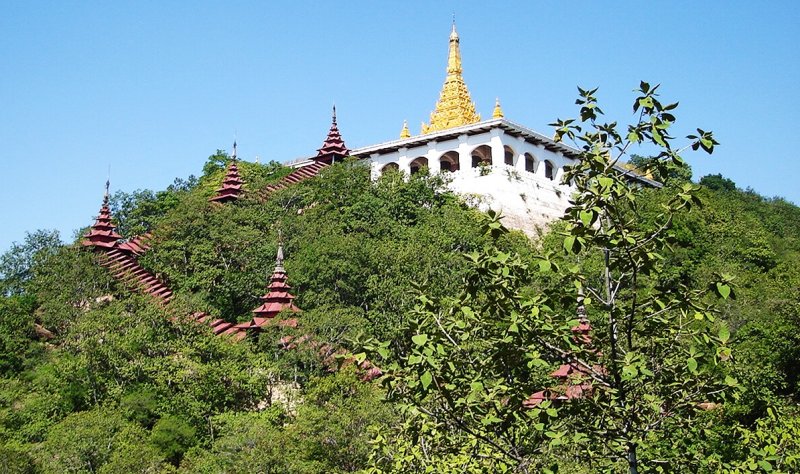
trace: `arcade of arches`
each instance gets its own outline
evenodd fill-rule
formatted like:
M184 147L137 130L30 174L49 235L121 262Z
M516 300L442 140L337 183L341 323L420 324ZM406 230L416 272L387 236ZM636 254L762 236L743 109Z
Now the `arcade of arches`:
M503 164L508 167L517 168L533 174L541 173L543 177L549 180L555 180L558 174L556 165L551 160L539 160L533 154L528 152L518 155L513 148L506 145L503 148ZM461 157L458 151L453 150L442 153L436 160L430 160L424 156L419 156L410 161L408 168L409 174L415 174L423 168L428 168L434 172L455 172L461 170ZM489 145L480 145L469 152L470 168L488 167L493 165L492 150ZM384 164L380 169L381 173L391 170L400 171L400 165L395 161ZM431 165L438 161L438 166ZM518 162L524 159L524 163Z

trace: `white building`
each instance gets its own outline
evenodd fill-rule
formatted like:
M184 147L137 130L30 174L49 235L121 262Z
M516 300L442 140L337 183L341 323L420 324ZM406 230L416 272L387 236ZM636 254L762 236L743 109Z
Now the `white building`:
M525 127L505 119L498 99L491 120L481 121L463 79L458 35L454 24L450 35L447 74L441 94L428 124L423 124L421 134L412 137L405 123L399 139L351 150L346 149L336 127L335 112L331 133L316 158L293 163L298 169L315 161L332 162L336 155L343 156L347 154L369 161L373 178L390 169L396 169L410 175L425 167L432 173L448 173L451 189L485 210L489 208L502 212L506 225L533 235L547 223L562 216L569 203L572 185L562 182L565 167L576 162L578 151ZM660 186L660 184L631 172L630 177L646 185Z

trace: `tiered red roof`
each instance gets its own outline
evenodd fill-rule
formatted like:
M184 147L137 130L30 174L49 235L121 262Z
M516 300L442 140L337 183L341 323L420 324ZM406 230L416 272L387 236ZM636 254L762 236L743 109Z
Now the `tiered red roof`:
M108 192L109 182L107 182L105 195L98 215L95 222L87 233L81 243L85 246L108 249L113 248L117 245L118 240L123 237L115 232L115 227L111 221L111 215L109 205L109 194Z
M350 154L350 150L346 146L338 128L336 116L336 109L334 105L333 109L332 124L327 136L321 148L319 149L315 160L329 164L342 159Z
M527 408L533 408L541 404L544 400L561 401L587 397L591 395L594 388L591 371L596 374L605 372L602 366L594 365L591 369L571 359L568 363L563 364L549 376L556 378L560 383L552 388L536 392L523 402L523 406ZM592 344L591 333L592 328L585 314L585 309L581 306L578 311L579 315L579 324L571 329L574 341L589 348Z
M172 292L167 285L140 265L133 254L118 248L114 248L106 251L100 261L102 265L109 269L112 275L127 286L132 290L141 292L154 297L162 304L166 304L172 299Z
M318 175L320 171L328 166L326 163L317 161L297 169L283 178L275 184L267 185L261 193L261 198L265 200L274 192L284 189L293 184L295 184Z
M231 336L235 341L239 341L243 339L247 336L247 327L239 327L242 325L235 325L220 318L215 318L211 315L205 312L196 312L189 315L189 319L201 324L205 324L211 327L213 334Z
M289 291L291 288L287 282L288 278L285 270L283 266L283 251L282 244L279 244L276 260L276 265L268 286L268 293L261 297L263 304L252 311L254 315L251 325L257 327L262 327L271 323L271 320L283 311L299 312L301 310L293 303L294 297ZM297 322L295 319L289 319L283 325L296 326Z
M140 256L150 248L150 241L152 238L152 234L148 232L146 233L135 237L126 242L119 243L118 248L125 251L133 254L137 256Z
M238 170L236 154L236 142L234 142L233 149L232 159L227 167L226 174L223 180L221 187L216 190L216 195L208 199L213 202L224 203L238 199L242 191L243 182L239 174Z
M154 297L163 304L168 303L172 296L172 291L156 277L151 274L138 263L136 256L142 253L149 247L147 243L151 237L149 233L135 238L127 242L120 243L121 236L115 232L108 203L109 199L108 189L110 184L107 180L103 203L96 221L81 243L85 246L91 246L96 250L100 250L99 262L111 271L112 275L133 290L140 291Z

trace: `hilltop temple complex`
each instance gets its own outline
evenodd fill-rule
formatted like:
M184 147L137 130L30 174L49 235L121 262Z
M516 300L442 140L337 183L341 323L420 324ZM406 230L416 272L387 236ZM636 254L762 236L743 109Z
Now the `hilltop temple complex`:
M450 34L445 81L428 123L422 123L420 135L411 135L407 122L403 124L399 139L348 150L339 132L334 111L333 124L324 145L316 156L289 164L299 170L330 163L335 159L350 155L368 162L374 179L389 169L399 170L408 175L416 173L426 166L431 173L448 173L451 190L464 196L484 210L491 209L502 212L506 226L534 235L548 223L562 216L567 207L572 189L569 183L561 183L565 167L574 163L578 155L577 150L507 119L497 98L491 119L482 121L463 78L459 36L454 23ZM630 173L629 177L651 187L660 184L645 177Z
M236 201L247 191L268 200L272 193L316 176L327 167L350 156L367 162L373 179L392 169L411 176L426 167L432 173L446 174L450 188L481 208L503 212L506 225L533 235L549 222L562 216L568 205L573 186L562 180L565 167L574 163L579 155L578 151L505 118L499 99L495 101L491 119L481 120L463 77L459 35L454 22L450 33L445 81L428 123L423 123L419 135L412 135L405 121L398 139L354 149L347 146L338 126L335 106L329 131L315 155L289 164L294 170L278 182L259 189L248 189L239 172L236 142L222 182L208 201L220 206ZM152 296L165 306L172 299L172 292L165 283L139 265L138 257L148 249L150 234L124 241L114 228L108 202L108 182L106 192L97 220L81 242L100 254L99 262L130 288ZM194 313L190 318L212 326L215 334L228 334L241 338L268 325L282 312L293 314L301 311L294 304L283 265L283 253L279 247L276 265L260 307L254 309L252 321L236 324L217 319L205 313ZM648 178L624 170L629 178L644 185L661 186ZM293 317L278 324L296 327L298 318Z
M507 226L535 235L553 220L561 217L568 206L573 187L563 180L565 167L575 163L579 156L579 151L505 118L499 99L495 103L490 119L482 121L463 78L459 36L454 23L450 34L445 82L428 122L423 123L419 135L412 135L405 121L398 139L353 149L347 146L338 126L335 106L328 135L314 156L289 163L293 170L277 182L258 189L249 189L240 175L236 142L221 183L209 200L213 206L227 206L248 192L265 201L275 192L316 176L326 168L349 157L361 160L369 166L373 179L390 170L412 176L425 168L431 173L443 175L451 189L482 209L493 209L502 213ZM287 330L301 328L301 310L295 304L284 265L283 248L279 241L274 270L267 282L267 293L261 297L262 304L252 310L252 317L246 322L228 321L204 312L177 315L171 303L173 293L168 284L139 264L139 257L149 249L151 234L125 240L115 230L110 209L107 181L105 196L96 220L80 243L97 254L99 264L107 268L114 277L129 289L150 296L167 309L174 319L187 319L210 327L213 334L240 340L271 327ZM591 395L591 373L602 373L603 367L582 366L573 361L568 361L552 374L558 384L533 394L524 404L529 408L537 406L545 400L560 401ZM283 348L291 349L301 344L312 347L333 367L336 354L343 354L343 349L316 342L311 335L296 336L286 335L279 340ZM591 327L584 312L573 332L579 343L591 346ZM366 380L379 375L381 371L366 360L355 362ZM648 178L620 168L628 178L646 186L661 186Z

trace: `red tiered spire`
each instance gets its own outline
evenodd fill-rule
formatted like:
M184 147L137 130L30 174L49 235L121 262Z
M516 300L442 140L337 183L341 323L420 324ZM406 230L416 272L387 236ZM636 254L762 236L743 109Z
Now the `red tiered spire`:
M591 371L598 373L605 373L604 367L595 364L591 370L575 361L568 361L549 375L559 380L559 384L554 388L536 392L523 402L523 406L527 408L534 408L545 400L562 401L591 396L593 389ZM590 333L592 329L587 317L585 308L582 304L578 309L579 324L571 329L574 341L586 347L591 347L592 341Z
M101 207L95 223L85 235L81 243L84 246L89 246L108 249L116 247L118 240L123 237L114 231L115 227L111 222L111 215L109 205L109 189L110 183L107 179L103 203Z
M283 248L281 243L279 243L276 260L276 265L268 286L268 293L261 297L263 304L257 308L253 310L254 316L253 320L251 324L258 327L262 327L266 325L281 312L286 310L299 313L300 309L292 303L295 297L288 291L292 288L287 282L288 277L283 266ZM286 325L295 325L293 324L283 324Z
M349 155L350 151L345 144L342 138L338 128L336 116L336 109L334 104L333 109L332 124L327 136L321 148L319 149L315 160L330 164L337 160L337 157L340 160Z
M226 174L223 180L221 187L216 190L216 195L209 199L209 201L223 203L238 199L242 191L243 182L239 175L237 163L237 157L236 153L237 149L237 145L235 141L233 145L232 161L228 164Z

